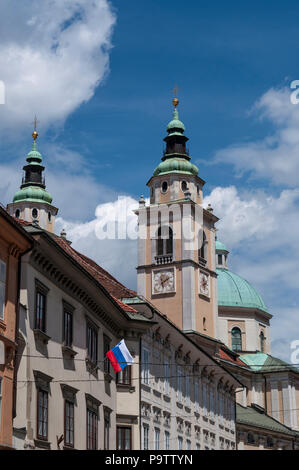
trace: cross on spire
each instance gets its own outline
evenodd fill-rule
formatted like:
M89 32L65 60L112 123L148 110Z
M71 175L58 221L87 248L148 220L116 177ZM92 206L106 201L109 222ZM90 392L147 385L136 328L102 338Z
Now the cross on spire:
M32 136L34 140L35 142L38 136L37 127L37 125L39 122L37 119L37 118L36 114L34 120L32 124L34 125L34 130L32 134Z
M178 87L176 83L175 85L172 91L173 91L174 95L174 97L172 101L172 103L175 108L175 111L179 103L179 101L177 97L179 87L178 89Z

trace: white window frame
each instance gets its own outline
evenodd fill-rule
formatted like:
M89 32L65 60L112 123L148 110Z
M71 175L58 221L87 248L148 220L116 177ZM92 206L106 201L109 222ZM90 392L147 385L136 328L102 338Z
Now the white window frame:
M4 320L4 316L6 297L6 264L4 261L0 260L0 319ZM2 290L2 295L1 293Z
M164 444L165 450L169 450L170 448L170 435L169 431L165 431L164 434Z
M169 394L170 388L170 361L168 356L165 356L164 359L164 390L165 394Z
M149 450L149 425L145 424L143 424L143 443L142 441L143 450ZM146 442L146 447L145 445Z
M142 383L146 385L149 385L149 365L150 353L148 349L144 346L142 346Z
M182 370L180 366L178 366L177 373L177 398L179 402L182 402Z
M154 428L155 442L155 450L160 450L160 437L161 433L159 428Z
M190 406L190 377L189 373L190 374L188 370L185 370L185 400L186 406Z
M194 384L194 401L195 409L198 410L199 408L199 380L196 378L195 377Z

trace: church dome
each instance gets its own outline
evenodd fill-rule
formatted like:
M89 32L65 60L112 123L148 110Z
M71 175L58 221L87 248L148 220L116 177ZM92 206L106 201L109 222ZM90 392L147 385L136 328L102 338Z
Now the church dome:
M21 189L14 195L13 202L25 201L39 202L43 202L51 204L52 200L52 197L49 192L48 192L44 189L40 187L34 186L28 186Z
M218 305L221 306L251 308L259 309L268 312L266 305L257 291L249 282L240 276L224 268L217 268L217 272L218 278L217 277L218 293Z
M193 164L184 158L174 157L161 162L154 171L154 176L163 175L169 173L179 173L188 174L196 176L198 175L198 170L197 166Z
M266 305L257 291L247 280L232 272L227 267L227 258L229 251L225 245L225 244L218 240L215 241L216 254L216 265L218 293L218 305L221 306L259 309L268 313Z

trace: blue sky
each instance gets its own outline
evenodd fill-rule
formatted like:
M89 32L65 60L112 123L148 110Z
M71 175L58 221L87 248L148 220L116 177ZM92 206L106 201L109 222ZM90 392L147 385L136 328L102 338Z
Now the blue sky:
M65 226L77 247L94 258L129 286L135 287L136 244L117 241L109 245L97 241L94 234L95 210L103 204L113 204L119 194L133 200L147 193L146 183L161 157L166 126L171 116L172 89L175 83L179 85L180 117L185 123L192 159L199 167L199 175L206 180L205 193L221 220L218 233L231 249L230 266L252 282L260 291L275 316L273 323L273 351L289 360L291 340L299 338L297 261L299 254L296 238L298 213L299 129L299 106L291 105L289 99L291 81L299 78L297 57L299 52L298 33L299 5L296 1L205 2L189 0L184 3L174 0L153 1L98 0L97 6L90 0L71 2L67 0L48 0L23 0L21 7L17 0L3 0L0 9L0 78L7 86L7 104L0 106L0 161L3 178L0 184L1 203L10 201L20 182L22 164L31 144L31 123L36 112L40 121L39 147L45 158L48 188L61 212L58 227Z

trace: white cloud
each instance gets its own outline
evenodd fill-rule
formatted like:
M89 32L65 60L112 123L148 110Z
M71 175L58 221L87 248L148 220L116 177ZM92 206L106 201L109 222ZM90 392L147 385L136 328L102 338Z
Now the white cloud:
M253 109L258 115L260 119L266 119L271 122L275 130L272 135L268 136L261 140L242 144L237 144L218 151L215 156L214 162L221 162L233 164L238 174L241 175L245 172L249 172L254 178L266 178L271 180L274 184L295 187L298 185L299 164L299 104L292 104L290 100L291 92L290 88L276 89L271 88L255 104Z
M2 0L0 7L0 79L6 84L6 105L0 107L0 121L2 130L6 131L18 124L27 126L36 112L43 126L62 121L80 105L92 97L96 88L107 72L109 60L109 50L111 46L111 34L115 21L115 17L107 0L29 0Z
M124 234L117 230L121 227L127 229L128 234L137 229L137 216L132 211L138 207L138 202L132 198L124 196L116 199L112 202L100 204L96 207L94 219L86 223L77 223L71 222L62 218L58 218L56 224L56 233L60 233L62 228L66 229L67 238L71 240L74 248L93 259L100 265L128 287L136 289L137 244L137 240L127 237L123 239L118 238ZM116 239L99 239L99 232L106 232L107 228L102 229L101 221L105 219L115 228Z

